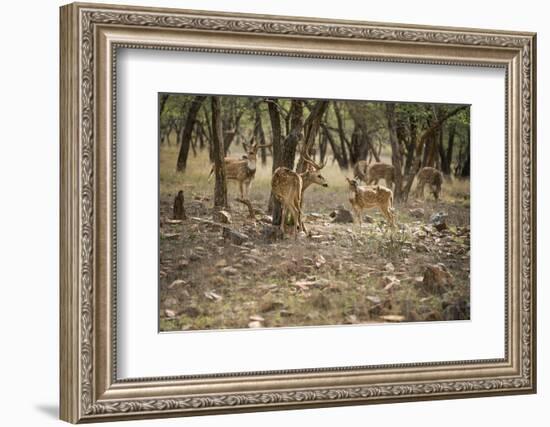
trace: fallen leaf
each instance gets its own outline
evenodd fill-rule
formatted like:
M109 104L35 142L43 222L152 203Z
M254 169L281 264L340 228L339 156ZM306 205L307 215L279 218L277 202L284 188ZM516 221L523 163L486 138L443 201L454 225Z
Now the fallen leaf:
M183 280L179 279L176 280L174 280L168 287L168 289L172 289L179 286L184 285L187 283Z
M166 219L163 221L167 224L174 224L172 225L182 224L183 222L182 220L170 219Z
M380 318L388 322L401 322L405 320L405 317L401 315L382 315L384 316L380 316Z
M223 297L219 295L212 291L208 291L204 293L205 297L211 300L216 301L220 301L222 298Z

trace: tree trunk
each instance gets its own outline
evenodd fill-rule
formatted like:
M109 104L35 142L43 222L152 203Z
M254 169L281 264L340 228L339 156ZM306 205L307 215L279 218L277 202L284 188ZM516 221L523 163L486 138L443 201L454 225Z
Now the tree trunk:
M355 136L352 140L350 154L350 160L353 165L360 160L365 160L370 151L375 158L376 162L380 162L380 157L372 145L368 130L368 126L365 117L365 112L360 103L349 103L349 110L352 118L355 124L354 131Z
M265 136L262 124L261 115L260 104L256 102L254 107L255 113L254 136L256 142L260 145L265 145ZM261 165L265 166L267 160L266 149L264 146L260 150Z
M196 117L205 98L205 96L195 96L192 101L187 116L185 124L179 136L180 146L176 169L178 171L184 171L186 167L191 137L192 135L195 123Z
M184 206L184 195L182 190L180 190L174 200L173 207L173 219L179 220L183 220L187 219Z
M291 100L290 117L290 127L289 132L282 144L282 150L279 162L276 167L284 166L292 170L294 167L296 148L299 141L302 137L302 129L304 125L303 120L303 101L299 100ZM276 226L280 226L282 221L281 214L281 206L278 201L274 200L272 214L272 225Z
M453 153L454 143L456 132L456 124L452 124L454 125L449 126L448 133L448 141L447 148L446 152L442 150L442 153L446 153L441 157L442 172L447 175L451 175L451 168Z
M325 161L327 148L328 143L327 142L327 137L325 132L319 134L319 160L322 165Z
M406 145L406 157L404 169L404 175L408 175L411 169L413 163L415 152L415 146L417 138L417 131L416 118L411 114L408 118L408 141Z
M160 94L159 97L159 117L164 111L164 110L166 103L169 98L170 95L168 94Z
M335 141L328 128L325 124L322 124L322 129L325 136L330 146L333 153L334 158L337 162L341 170L342 169L347 169L348 166L347 157L344 162L344 159L340 151L340 147L337 146Z
M312 150L314 146L316 138L320 128L322 118L326 111L329 103L329 101L323 100L321 101L317 101L313 107L304 125L304 140L303 153L312 154ZM306 171L303 160L300 156L299 162L295 170L300 173Z
M224 151L226 155L231 145L239 131L239 127L241 118L244 112L244 109L240 111L236 112L236 101L230 98L229 106L230 110L226 113L222 119L222 124L224 140Z
M224 160L223 127L221 117L221 101L219 96L212 96L211 104L212 108L212 117L213 141L212 141L214 160L215 180L214 205L215 210L227 208L227 195L226 176Z
M268 107L268 111L270 119L272 135L272 145L273 159L272 172L277 168L279 164L282 151L282 145L281 122L277 99L270 99L267 101Z
M303 130L304 126L303 115L303 109L304 105L302 100L292 100L290 116L290 129L288 134L283 143L283 149L280 166L284 166L290 169L294 169L294 164L297 144L303 137Z
M464 160L462 164L459 172L459 176L463 178L466 178L470 176L470 134L468 131L466 138L466 146L464 154Z
M346 147L347 145L349 148L349 142L346 137L345 132L345 124L343 116L338 104L335 100L333 106L337 120L338 131L340 142L341 151L342 163L346 169L349 168L349 164L348 155Z
M386 103L386 116L388 124L388 129L392 155L392 164L394 168L394 199L397 203L402 201L402 154L397 135L397 126L395 112L395 103Z
M273 154L272 172L274 172L280 165L283 147L282 146L281 121L279 110L280 107L277 99L268 99L267 102L269 115L270 119L272 136L271 135L272 143L272 156ZM273 212L273 208L275 201L272 193L270 193L270 197L268 203L267 212Z

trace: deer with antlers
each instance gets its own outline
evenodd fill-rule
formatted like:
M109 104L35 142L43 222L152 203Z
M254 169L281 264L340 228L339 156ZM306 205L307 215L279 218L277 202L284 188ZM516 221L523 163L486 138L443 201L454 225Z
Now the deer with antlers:
M359 224L361 227L363 210L377 207L384 216L393 229L395 226L395 220L393 204L393 193L390 189L377 185L372 187L359 185L357 180L346 178L349 185L349 200Z
M242 143L247 153L240 158L226 157L225 156L224 161L226 172L226 180L238 181L240 194L242 200L248 199L248 196L251 183L255 176L256 171L257 153L259 149L271 147L271 144L259 145L256 143L252 143L249 145ZM209 179L213 175L214 169L212 168L209 175Z
M314 162L307 154L303 152L300 157L306 165L306 170L300 174L285 167L280 167L275 170L272 179L272 192L274 196L282 205L281 226L281 231L285 234L285 221L287 213L291 215L294 226L294 233L295 239L297 231L307 232L305 226L302 220L303 193L310 185L315 184L328 188L328 184L323 176L318 172L325 166L326 162L321 165Z

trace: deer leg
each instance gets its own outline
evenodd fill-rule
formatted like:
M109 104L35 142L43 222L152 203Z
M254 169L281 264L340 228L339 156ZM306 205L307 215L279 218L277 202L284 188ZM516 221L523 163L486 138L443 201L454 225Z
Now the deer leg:
M419 181L418 183L417 192L417 197L420 198L424 198L424 187L425 183L423 181Z
M357 212L357 208L354 206L352 206L353 211L353 215L352 220L353 218L353 223L356 224L359 222L359 214Z
M299 225L302 231L307 235L307 231L304 223L302 217L302 212L300 208L298 211L299 221Z
M286 209L284 204L282 207L281 216L281 221L280 228L282 233L284 238L285 231L286 213Z
M362 233L362 210L355 208L354 211L356 215L358 225L361 233Z
M380 209L382 213L391 227L394 228L395 226L394 216L392 212L390 211L389 207L384 207Z
M432 192L434 196L435 201L438 201L440 193L440 187L436 186L432 186Z
M242 199L244 199L243 192L243 182L241 181L239 181L239 187L241 198Z
M293 225L294 235L295 240L297 239L298 231L299 230L301 230L301 221L300 210L294 206L292 208Z

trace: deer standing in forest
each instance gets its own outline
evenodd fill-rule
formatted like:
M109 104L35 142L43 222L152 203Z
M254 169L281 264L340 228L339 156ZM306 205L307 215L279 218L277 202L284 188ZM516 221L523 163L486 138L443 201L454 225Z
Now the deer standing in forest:
M293 223L295 239L296 238L298 229L303 231L303 226L301 218L301 208L303 188L303 180L301 175L285 167L279 167L274 172L271 183L273 196L280 202L282 207L281 220L281 230L284 236L285 232L286 214L290 214Z
M424 188L427 183L430 187L431 191L436 201L439 199L442 184L443 180L443 176L441 172L437 169L432 167L424 167L418 172L417 177L417 182L416 191L417 197L424 197Z
M306 166L306 170L300 174L285 167L280 167L275 170L272 179L272 192L274 196L282 205L281 224L281 232L285 233L286 214L290 213L294 227L294 233L295 237L298 230L308 233L302 220L302 215L303 195L306 188L313 184L328 187L328 184L323 176L318 172L325 166L326 162L321 165L314 162L306 153L302 153L301 157Z
M393 204L393 194L392 190L377 185L373 187L364 186L360 186L355 179L350 179L346 177L349 185L349 200L354 212L360 227L361 227L362 221L363 210L376 207L380 210L392 228L395 228L395 220Z
M246 151L246 155L239 158L225 157L224 161L226 172L226 180L233 180L238 182L240 194L242 200L248 199L248 196L251 183L255 176L257 160L257 153L259 149L271 147L271 144L259 145L255 143L249 145L243 144ZM209 173L209 180L214 171L214 165Z
M385 179L386 187L392 190L395 179L395 171L394 166L384 163L376 163L368 167L368 176L366 182L367 185L378 185L378 181L381 179Z

